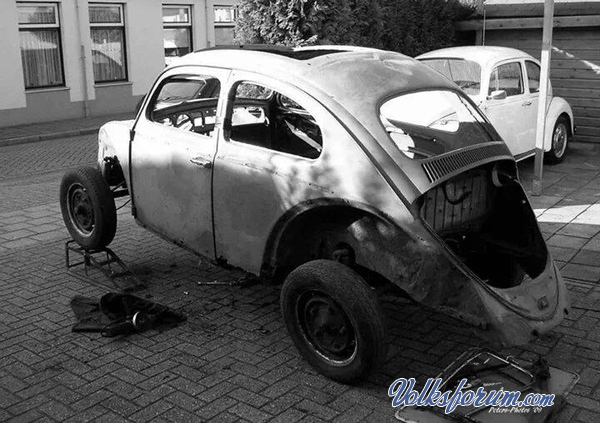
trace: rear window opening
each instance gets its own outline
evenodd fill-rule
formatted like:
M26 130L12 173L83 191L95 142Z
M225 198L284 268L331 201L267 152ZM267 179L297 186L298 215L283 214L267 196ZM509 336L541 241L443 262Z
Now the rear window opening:
M380 119L386 131L398 149L411 159L423 159L439 155L478 143L497 140L496 135L493 129L477 109L461 93L445 90L427 90L408 93L391 98L384 102L380 108Z
M421 212L422 219L441 237L447 246L468 268L487 284L493 287L503 289L518 286L526 280L536 278L544 271L548 254L546 246L531 208L519 183L511 177L509 172L498 171L498 166L489 165L468 171L428 191L423 197Z

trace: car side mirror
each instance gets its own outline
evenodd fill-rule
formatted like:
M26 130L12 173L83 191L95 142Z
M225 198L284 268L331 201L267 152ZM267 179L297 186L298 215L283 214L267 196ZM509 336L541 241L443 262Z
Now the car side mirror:
M505 90L495 90L497 91L493 91L487 98L487 99L494 100L502 100L507 98L507 94Z

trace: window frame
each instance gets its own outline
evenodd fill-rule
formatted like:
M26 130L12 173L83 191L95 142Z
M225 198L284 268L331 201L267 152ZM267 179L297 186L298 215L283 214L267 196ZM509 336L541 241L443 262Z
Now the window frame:
M215 46L225 45L227 44L217 44L216 39L216 28L235 28L236 21L238 17L238 10L237 6L233 5L213 4L213 29L215 36ZM233 17L232 21L217 21L217 15L216 13L217 9L227 9L232 11Z
M163 3L161 9L162 14L163 38L163 51L165 58L165 63L168 56L169 57L173 57L166 55L164 44L164 30L169 29L179 29L184 28L188 30L189 38L189 51L190 53L194 51L194 41L193 37L194 31L193 32L194 25L192 11L193 13L193 5L189 4L177 4ZM187 9L188 18L188 22L164 22L164 9L173 9L179 9L183 8ZM180 56L173 56L176 57L182 57Z
M513 97L526 94L525 85L524 71L524 67L520 60L510 60L501 63L497 63L492 69L489 75L488 82L488 91L486 96L490 96L492 92L491 89L492 84L491 83L493 74L496 74L497 80L498 69L504 66L513 65L517 65L519 69L519 76L521 89L520 93L508 95L510 94L507 91L507 99Z
M120 29L122 32L123 46L122 44L123 54L123 78L119 79L103 80L97 80L93 68L92 71L94 74L94 84L101 84L101 85L114 83L125 82L129 82L127 47L126 33L125 28L125 4L121 3L89 2L88 5L88 18L90 29L90 38L92 41L92 31L99 28L108 29ZM97 7L99 6L117 6L120 10L120 23L115 23L111 22L107 23L92 23L89 17L89 12L92 7ZM93 63L93 50L91 55Z
M274 154L284 155L299 160L305 160L313 162L318 160L323 156L325 148L325 137L321 122L316 113L312 113L306 108L303 100L298 101L294 94L284 93L273 84L253 78L246 78L242 77L231 84L228 89L227 104L223 111L223 138L226 142L231 144ZM233 126L232 121L237 98L236 95L238 87L243 84L252 84L263 88L272 91L268 98L254 100L254 99L242 97L246 102L256 101L269 103L275 101L279 102L280 95L292 101L301 107L301 109L293 108L288 108L291 110L296 110L301 114L309 116L314 120L314 124L319 128L319 132L321 137L320 149L316 157L310 157L303 155L254 144L236 140L231 138L231 133Z
M223 81L221 77L214 75L216 74L189 72L181 72L179 73L173 73L164 77L156 86L145 108L144 115L147 122L158 125L162 128L168 128L178 134L182 133L188 133L193 134L201 139L209 139L216 142L217 136L217 125L219 108L222 101L221 97ZM214 118L213 128L208 135L192 129L188 129L176 126L171 121L171 124L165 124L164 119L158 119L155 115L156 111L160 113L162 109L155 109L165 85L166 86L173 82L190 81L197 79L205 79L205 77L216 79L217 83L216 91L217 97L213 97L196 99L187 99L178 104L166 107L165 109L171 107L175 108L198 99L200 107L203 100L216 100L214 116L203 116L203 120L207 117ZM184 115L192 115L198 111L189 105L190 110L174 111L173 115L177 114ZM196 93L202 92L205 86L201 86ZM197 126L192 122L192 128Z
M541 67L539 64L534 61L530 59L526 59L524 68L525 68L527 80L529 94L539 94L541 78ZM530 83L530 74L529 67L528 67L530 64L535 66L538 70L538 86L537 90L533 91L532 91Z
M58 88L66 86L66 82L64 62L64 56L62 42L62 37L60 7L58 2L17 2L17 23L19 35L19 44L20 42L20 32L38 32L51 30L56 31L58 38L58 57L59 61L61 82L59 84L28 86L26 85L25 76L25 70L23 67L23 80L26 91L31 91L41 89ZM36 24L24 24L20 23L18 17L20 6L25 7L51 6L54 10L56 22L53 24L48 23ZM22 61L22 51L20 45L19 47Z

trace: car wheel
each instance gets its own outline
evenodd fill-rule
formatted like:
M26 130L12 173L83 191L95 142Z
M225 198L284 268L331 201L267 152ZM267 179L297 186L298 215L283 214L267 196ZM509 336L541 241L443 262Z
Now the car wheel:
M289 334L302 355L317 371L334 380L344 383L357 382L365 378L382 363L386 356L387 350L386 327L377 297L373 291L359 275L347 266L330 260L316 260L301 265L289 274L284 283L281 294L281 308Z
M110 244L114 237L117 223L115 202L109 187L99 171L90 167L82 167L66 172L63 177L60 188L60 203L63 218L68 231L72 238L83 248L89 250L101 249Z
M564 116L560 116L557 121L553 129L551 149L545 155L546 162L549 164L558 164L562 161L566 153L570 136L570 131L568 121Z

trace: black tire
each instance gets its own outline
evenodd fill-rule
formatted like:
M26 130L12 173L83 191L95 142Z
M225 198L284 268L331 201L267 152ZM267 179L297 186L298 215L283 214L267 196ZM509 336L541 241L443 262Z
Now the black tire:
M545 153L544 157L547 164L557 164L563 161L568 148L568 143L571 137L570 125L568 119L564 116L561 115L557 120L553 129L552 138L552 144L549 151Z
M90 167L81 167L65 173L61 182L60 191L60 202L63 219L71 237L82 247L87 250L101 249L109 245L115 236L117 223L116 210L114 199L111 190L99 171Z
M365 379L385 360L387 352L387 330L377 296L362 278L350 268L337 262L329 260L316 260L301 265L289 274L284 283L281 293L281 308L289 334L303 357L320 373L341 383L353 383Z

